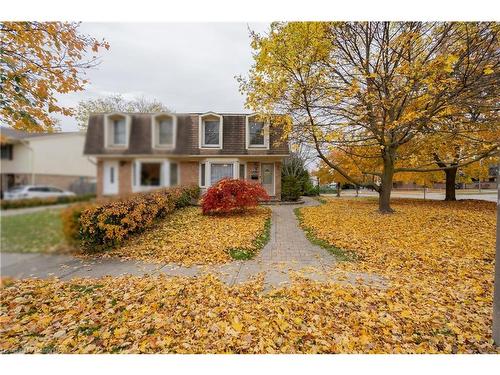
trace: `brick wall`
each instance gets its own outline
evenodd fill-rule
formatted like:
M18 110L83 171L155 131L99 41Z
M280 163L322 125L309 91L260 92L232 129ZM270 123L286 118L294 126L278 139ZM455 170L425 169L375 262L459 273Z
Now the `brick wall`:
M119 161L119 195L126 195L132 193L132 161Z
M180 179L179 183L183 185L187 185L194 184L198 185L199 181L199 166L198 162L180 162Z
M103 191L103 162L102 160L98 160L97 163L97 176L96 193L98 198L102 197Z
M247 165L247 180L250 181L257 182L261 182L261 173L260 162L248 162ZM251 179L252 175L257 175L258 179Z

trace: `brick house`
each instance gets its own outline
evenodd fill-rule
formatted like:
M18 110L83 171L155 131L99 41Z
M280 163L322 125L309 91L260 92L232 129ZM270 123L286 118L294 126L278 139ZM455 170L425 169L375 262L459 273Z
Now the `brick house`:
M196 113L159 113L145 114L116 112L90 115L84 151L85 155L95 157L97 165L97 196L120 195L182 184L197 184L204 190L224 177L239 178L261 183L273 199L281 199L281 164L283 159L289 155L288 142L282 141L278 132L267 123L259 121L257 116L244 114Z

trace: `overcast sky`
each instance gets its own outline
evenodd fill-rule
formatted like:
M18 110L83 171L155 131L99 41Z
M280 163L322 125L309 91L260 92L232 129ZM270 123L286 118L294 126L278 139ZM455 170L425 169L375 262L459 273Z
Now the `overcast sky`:
M128 98L139 96L158 99L175 112L202 112L206 111L233 112L244 111L244 97L239 93L235 75L246 75L252 63L249 33L248 28L260 32L267 31L268 24L260 23L85 23L80 27L83 33L92 35L98 39L105 38L110 44L110 50L102 53L102 63L87 73L90 83L84 91L60 96L60 101L63 105L74 106L81 100L103 96L113 93L119 93ZM64 116L61 120L62 131L76 130L76 121Z

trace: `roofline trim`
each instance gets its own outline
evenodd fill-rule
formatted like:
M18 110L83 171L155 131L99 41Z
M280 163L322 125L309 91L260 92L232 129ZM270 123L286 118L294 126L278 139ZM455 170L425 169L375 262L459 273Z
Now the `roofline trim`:
M287 157L291 155L289 154L243 154L203 155L176 154L152 154L154 153L146 154L94 154L84 153L84 155L92 157L112 158L123 157L127 157L131 158L136 157L145 157L166 158L164 157L173 158L211 158L215 158L254 157Z

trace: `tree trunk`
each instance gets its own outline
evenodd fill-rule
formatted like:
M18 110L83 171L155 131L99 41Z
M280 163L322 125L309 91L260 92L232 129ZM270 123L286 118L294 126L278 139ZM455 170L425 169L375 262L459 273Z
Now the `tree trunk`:
M445 170L446 182L446 186L445 201L456 201L456 191L455 184L457 172L458 168L457 167L452 169L447 169Z
M337 189L336 196L339 197L340 197L341 188L341 184L339 181L337 184Z
M384 166L379 194L379 211L382 213L393 213L394 211L390 206L390 199L392 188L394 172L394 168L393 157L388 155L384 157Z

